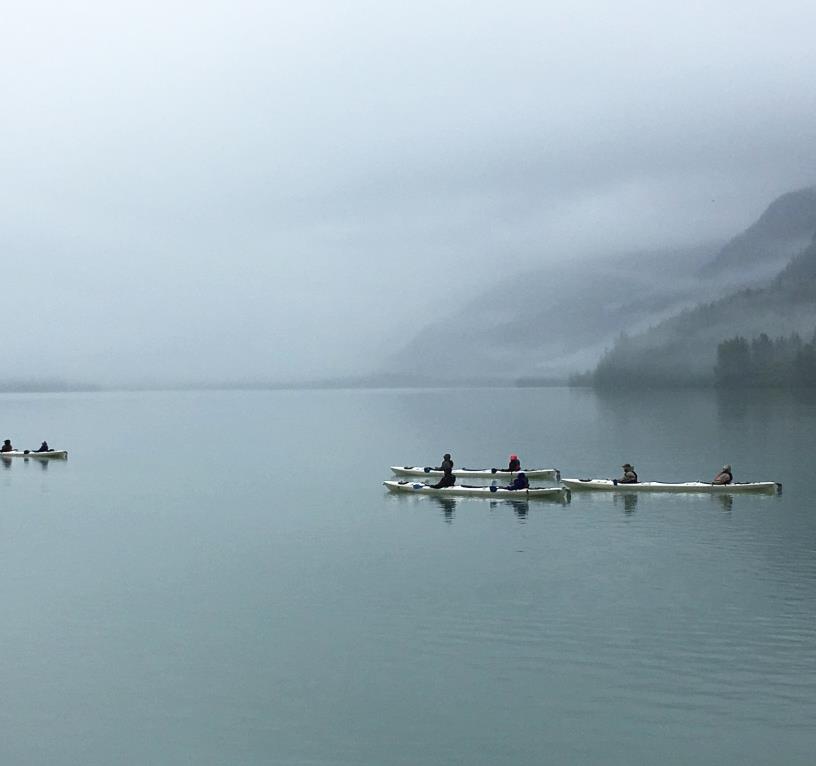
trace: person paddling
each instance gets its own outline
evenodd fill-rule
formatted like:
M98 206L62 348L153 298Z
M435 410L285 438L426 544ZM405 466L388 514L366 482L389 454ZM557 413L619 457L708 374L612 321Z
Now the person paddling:
M623 471L623 477L617 480L617 484L633 484L638 483L638 477L632 465L628 463L622 465Z
M15 450L12 445L10 439L5 439L3 444L0 448L0 452L11 452Z
M520 460L517 455L511 454L509 458L509 464L507 470L511 472L516 472L521 470L521 465Z
M730 464L726 464L713 480L712 485L727 485L733 483L733 476L731 466Z
M454 486L456 478L452 471L452 461L447 461L450 463L450 467L442 468L443 472L443 475L437 483L429 486L432 488L437 489Z
M529 489L529 482L525 473L520 471L516 476L511 484L506 487L506 489L511 490L524 490Z
M49 447L47 441L43 441L40 447L35 451L39 453L52 451Z
M439 470L443 471L443 473L447 471L450 472L453 470L454 464L452 459L450 453L445 453L443 457L442 464L439 466L434 468L433 470Z

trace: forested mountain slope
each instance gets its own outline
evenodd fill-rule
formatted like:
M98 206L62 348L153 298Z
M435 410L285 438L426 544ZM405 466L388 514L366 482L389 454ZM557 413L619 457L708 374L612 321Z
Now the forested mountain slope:
M796 333L805 338L811 337L816 326L816 238L766 287L739 291L719 300L683 312L639 335L621 338L599 363L594 374L594 383L599 386L692 385L713 383L718 345L725 340L738 335L751 340L764 334L772 338Z

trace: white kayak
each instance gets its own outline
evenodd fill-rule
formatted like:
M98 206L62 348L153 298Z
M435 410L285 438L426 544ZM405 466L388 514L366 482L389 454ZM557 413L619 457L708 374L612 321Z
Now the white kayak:
M685 492L708 493L728 493L760 492L773 493L781 490L781 484L774 482L757 482L735 483L724 485L716 485L704 482L667 483L663 482L642 482L631 484L624 484L608 479L569 479L565 478L561 480L564 485L574 490L593 490L627 492Z
M0 458L15 458L19 457L26 458L49 459L67 459L68 455L67 450L50 450L45 452L41 452L30 450L12 450L14 451L0 452Z
M495 488L458 485L437 489L423 483L407 481L383 481L384 486L391 492L399 492L437 496L456 496L479 497L488 499L497 497L524 500L535 498L544 498L561 499L569 494L569 490L563 487L534 487L524 490L511 490L500 487Z
M490 468L471 469L467 468L454 468L452 473L459 478L465 479L474 478L503 478L512 479L520 472L513 472L506 469ZM414 466L390 466L394 475L403 476L434 477L441 477L443 472L430 467ZM529 479L559 479L560 471L554 468L540 468L538 469L521 469Z

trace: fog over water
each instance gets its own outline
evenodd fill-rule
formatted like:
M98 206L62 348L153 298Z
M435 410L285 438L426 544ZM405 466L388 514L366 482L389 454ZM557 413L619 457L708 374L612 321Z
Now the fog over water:
M55 376L91 382L198 381L257 378L286 380L367 372L423 326L459 307L498 276L634 248L665 248L730 237L753 221L776 195L816 182L814 5L810 2L616 3L361 2L80 2L33 2L4 7L1 64L0 216L5 316L14 319L4 338L4 377Z

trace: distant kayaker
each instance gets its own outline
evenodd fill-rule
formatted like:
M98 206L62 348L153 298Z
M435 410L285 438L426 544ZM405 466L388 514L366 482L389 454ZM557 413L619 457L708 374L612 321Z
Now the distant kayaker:
M517 455L511 453L509 460L508 471L512 472L521 471L521 464L519 459Z
M628 463L622 465L623 470L623 474L622 478L618 479L616 483L623 484L631 484L638 483L638 477L632 465Z
M51 451L47 443L47 441L43 441L41 445L36 451L37 452L47 452Z
M524 490L529 489L529 482L525 473L520 471L516 476L511 484L506 487L506 489L511 490Z
M9 452L14 451L12 444L10 439L5 439L3 444L0 448L0 452Z
M451 469L449 468L443 470L443 475L437 483L429 486L432 488L437 489L454 486L456 478ZM451 463L452 468L452 460Z
M733 478L731 464L726 464L713 480L711 484L718 485L727 485L733 483Z
M450 453L445 453L443 457L442 464L439 466L434 468L433 470L440 470L444 472L448 471L449 472L453 470L454 464L452 459Z

